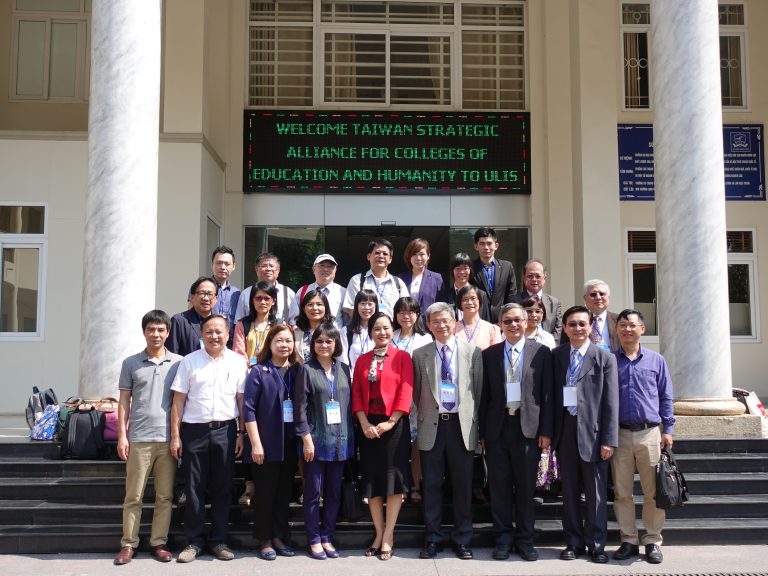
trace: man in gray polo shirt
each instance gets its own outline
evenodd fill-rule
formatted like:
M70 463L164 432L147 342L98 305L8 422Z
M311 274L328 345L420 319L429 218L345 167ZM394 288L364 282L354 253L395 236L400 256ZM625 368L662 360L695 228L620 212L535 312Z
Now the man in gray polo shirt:
M120 550L114 560L114 565L123 565L131 561L138 546L144 488L150 474L154 474L155 502L150 540L150 554L159 561L168 563L173 557L166 545L171 518L174 481L177 463L170 451L170 412L172 397L170 388L182 357L166 350L165 344L170 328L170 317L162 310L152 310L142 318L142 327L147 346L145 350L124 360L119 383L120 394L118 410L118 437L117 448L119 457L126 462L126 491L123 513L123 534ZM130 428L127 422L130 414Z

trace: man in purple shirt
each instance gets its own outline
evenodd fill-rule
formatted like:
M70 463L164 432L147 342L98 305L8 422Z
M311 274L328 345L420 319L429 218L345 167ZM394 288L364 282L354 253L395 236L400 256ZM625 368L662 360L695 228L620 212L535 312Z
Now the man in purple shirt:
M640 542L636 525L633 497L633 485L635 468L639 474L643 493L642 517L645 530L642 540L647 562L655 564L662 563L663 557L660 546L662 542L661 532L665 518L665 511L655 507L656 480L655 469L662 448L673 444L672 430L674 425L672 384L666 362L661 355L640 345L640 339L645 331L643 315L636 310L626 309L617 316L617 330L621 346L614 351L617 361L619 388L619 443L611 463L615 494L613 509L619 526L621 546L614 554L616 560L626 560L638 555Z

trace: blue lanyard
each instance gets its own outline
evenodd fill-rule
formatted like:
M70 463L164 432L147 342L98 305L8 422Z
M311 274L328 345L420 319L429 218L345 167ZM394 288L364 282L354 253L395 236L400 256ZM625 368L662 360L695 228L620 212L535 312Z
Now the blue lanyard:
M371 275L371 278L373 282L377 292L379 300L379 303L381 303L383 298L383 294L385 287L386 278L382 281L381 285L377 282L375 276Z
M408 339L400 338L398 340L396 347L404 351L409 352L411 346L414 338L415 336L415 331ZM400 342L405 342L405 345L402 349L400 346Z
M331 401L334 401L334 389L336 365L335 361L333 361L331 369L331 377L329 378L327 373L321 365L321 369L323 369L323 373L328 384L330 392Z
M464 327L464 331L467 337L467 342L472 343L474 336L475 333L479 325L480 321L479 317L472 331L471 336L467 328L466 322L462 319L462 323Z
M288 381L287 383L280 371L281 370L270 361L284 387L287 397L290 401L290 383L292 379L289 369L285 372L289 375L288 377Z

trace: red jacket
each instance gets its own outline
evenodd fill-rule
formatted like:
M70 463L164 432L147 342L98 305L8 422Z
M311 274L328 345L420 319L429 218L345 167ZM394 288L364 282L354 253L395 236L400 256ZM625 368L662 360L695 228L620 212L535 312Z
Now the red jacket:
M380 383L381 393L386 409L386 413L389 417L394 411L399 410L405 414L410 412L413 394L413 365L410 355L406 352L390 346L380 372L381 384ZM352 413L361 412L368 414L370 384L368 378L368 374L374 351L369 351L358 358L355 366L352 389Z

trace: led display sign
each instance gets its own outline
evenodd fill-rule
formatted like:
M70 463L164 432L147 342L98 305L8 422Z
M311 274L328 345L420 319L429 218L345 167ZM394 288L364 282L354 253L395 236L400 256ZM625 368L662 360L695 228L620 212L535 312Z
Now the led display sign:
M306 193L485 193L530 194L529 145L529 113L320 111L246 110L244 116L244 192L300 191Z

